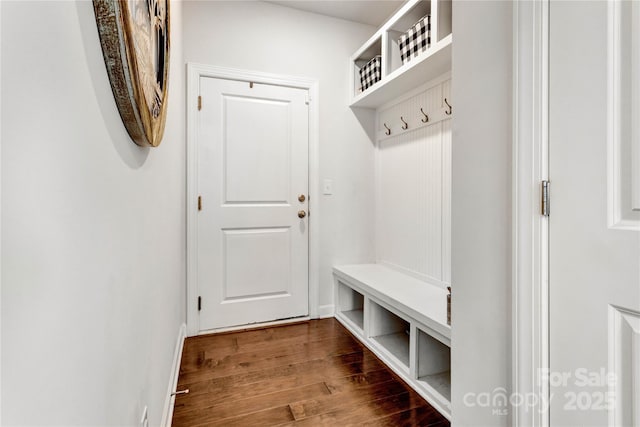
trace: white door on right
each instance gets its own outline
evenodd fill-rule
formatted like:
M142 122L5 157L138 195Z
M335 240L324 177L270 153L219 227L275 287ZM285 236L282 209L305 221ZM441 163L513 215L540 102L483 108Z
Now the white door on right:
M640 153L640 142L633 123L640 123L640 109L632 105L630 94L640 86L640 68L632 65L631 53L640 43L634 41L630 23L639 17L640 2L618 2L615 7L622 7L620 34L623 41L620 75L610 77L622 88L619 106L608 104L610 89L608 68L610 39L608 34L609 2L600 1L550 1L549 175L551 184L549 301L550 305L550 380L551 392L550 415L551 426L640 426L640 233L634 228L640 213L634 203L633 189L639 189L640 163L632 158ZM611 131L614 127L618 131L619 145L612 144ZM616 209L622 218L609 217Z

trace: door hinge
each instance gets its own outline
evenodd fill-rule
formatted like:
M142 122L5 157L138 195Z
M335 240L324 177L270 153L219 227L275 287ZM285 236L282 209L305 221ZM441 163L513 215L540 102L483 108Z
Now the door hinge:
M200 295L198 298L198 311L201 311L202 307L202 298Z
M201 211L202 209L202 198L203 197L199 196L198 197L197 203L198 211Z
M550 182L547 180L543 180L541 184L541 215L548 217L550 213Z
M199 112L202 108L202 98L199 94L198 98L197 107Z
M308 93L306 94L305 95L305 104L308 105L310 104L311 99Z

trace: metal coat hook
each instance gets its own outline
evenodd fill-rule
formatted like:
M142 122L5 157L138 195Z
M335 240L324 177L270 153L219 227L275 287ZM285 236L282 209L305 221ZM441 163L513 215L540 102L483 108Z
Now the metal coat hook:
M404 120L402 116L401 115L400 119L403 123L404 124L400 127L404 130L408 129L408 123Z
M429 121L429 117L428 116L423 110L423 108L420 108L421 113L424 115L424 119L423 117L421 120L423 123L427 123Z
M391 135L391 130L386 124L385 122L384 124L383 124L386 129L385 134L387 135Z
M444 100L445 104L449 107L448 111L445 111L445 114L450 115L452 114L452 106L448 103L447 98L444 98Z

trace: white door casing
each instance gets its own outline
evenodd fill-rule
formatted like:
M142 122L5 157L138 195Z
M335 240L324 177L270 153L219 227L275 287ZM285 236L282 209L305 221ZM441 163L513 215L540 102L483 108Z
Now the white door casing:
M317 87L314 81L189 64L189 96L197 106L197 96L201 94L201 111L188 109L188 148L188 192L193 198L202 197L201 211L197 211L197 203L188 206L188 327L190 335L242 325L308 315L317 316L317 276L313 242L309 244L312 216L298 218L298 211L308 212L314 207L309 195L310 184L315 186L315 128L316 110L312 102ZM303 203L298 200L300 194L306 195ZM197 310L200 296L201 311Z
M512 407L512 426L549 426L548 402L549 396L548 384L539 381L539 373L549 369L548 278L548 218L542 215L540 210L541 190L541 180L548 180L548 108L549 0L529 2L514 2L514 89L513 200L513 290L512 294L513 340L512 360L513 396L537 399L535 405L523 404Z

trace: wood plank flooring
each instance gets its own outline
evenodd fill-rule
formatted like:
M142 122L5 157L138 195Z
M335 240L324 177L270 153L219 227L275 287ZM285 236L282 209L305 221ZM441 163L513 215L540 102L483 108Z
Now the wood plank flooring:
M190 393L177 395L174 409L173 426L315 426L359 425L376 426L450 426L449 422L393 373L334 319L324 319L277 327L188 338L185 342L177 390L189 389Z

